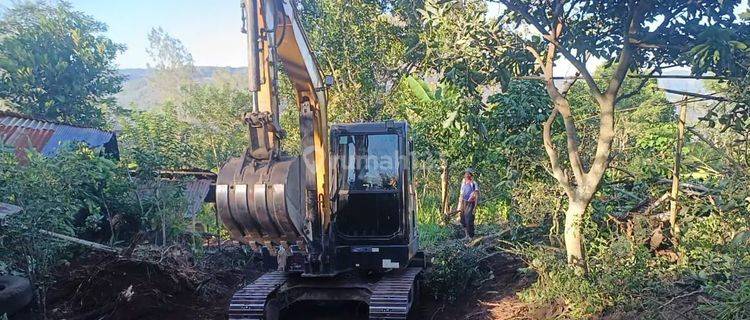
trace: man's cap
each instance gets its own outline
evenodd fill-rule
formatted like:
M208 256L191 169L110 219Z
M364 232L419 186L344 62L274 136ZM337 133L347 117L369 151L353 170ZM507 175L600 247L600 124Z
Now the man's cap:
M470 168L466 168L465 171L465 173L468 173L473 175L475 173L474 169Z

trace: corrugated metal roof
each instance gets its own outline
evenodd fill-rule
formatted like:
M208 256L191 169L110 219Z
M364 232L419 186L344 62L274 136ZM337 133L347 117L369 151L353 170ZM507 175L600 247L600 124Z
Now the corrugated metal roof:
M86 128L56 123L30 118L26 116L7 112L0 112L0 140L3 144L16 147L16 153L20 155L27 149L32 148L47 156L54 155L63 144L69 142L83 142L92 147L101 147L108 143L114 137L114 133L91 128Z
M59 147L68 142L84 142L88 145L94 147L99 147L104 146L107 142L111 140L114 134L110 132L102 131L96 129L72 127L63 125L58 125L54 133L41 151L45 155L49 156L55 154L59 148Z
M186 181L162 179L162 181L173 186L178 186L182 188L183 192L185 208L184 217L187 219L192 219L202 208L203 203L205 202L214 181L205 179ZM150 199L154 197L159 186L158 184L141 180L136 185L136 193L142 198ZM165 187L165 184L160 187Z
M185 186L185 198L186 198L188 207L186 213L186 218L191 219L199 212L210 189L212 182L211 180L196 180L187 182Z
M22 209L22 208L17 206L5 203L0 203L0 220L2 220L6 218L11 215L15 214L23 210Z
M25 149L32 148L39 151L45 146L54 132L54 124L35 120L20 118L8 117L0 115L0 140L6 145L15 146L16 148Z

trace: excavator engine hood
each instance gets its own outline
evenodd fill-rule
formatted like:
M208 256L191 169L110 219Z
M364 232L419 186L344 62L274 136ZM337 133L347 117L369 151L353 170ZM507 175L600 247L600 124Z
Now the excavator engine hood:
M233 158L222 167L218 176L216 192L216 201L219 217L235 239L252 246L259 244L267 246L293 244L304 239L306 221L303 208L301 208L302 198L300 178L300 158L290 158L261 163L246 158Z

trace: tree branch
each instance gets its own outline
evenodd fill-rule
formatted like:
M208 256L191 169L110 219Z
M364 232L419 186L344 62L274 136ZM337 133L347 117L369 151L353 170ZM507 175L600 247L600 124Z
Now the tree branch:
M515 1L507 0L498 0L511 10L521 15L526 21L534 26L542 35L544 39L555 45L562 55L578 70L585 80L592 94L597 101L603 97L600 89L587 69L584 63L574 57L572 53L558 42L556 38L550 36L552 32L547 31L539 20L534 18L529 12L531 10L516 5Z
M633 38L631 38L630 43L630 44L635 46L639 48L650 49L655 49L664 48L680 50L680 51L684 50L689 47L686 45L679 45L659 44L651 43L641 40Z
M544 71L547 90L555 105L556 110L559 112L563 119L565 127L568 156L574 176L578 185L582 185L585 179L584 170L580 156L578 137L577 130L572 114L569 102L556 86L554 82L554 58L556 55L557 46L551 43L549 43L546 56L547 60ZM550 38L555 40L563 33L563 24L555 21Z
M569 103L563 96L558 93L559 97L555 99L558 102L555 102L557 108L559 109L563 119L566 131L566 139L569 161L575 178L578 185L584 185L586 181L585 168L584 170L580 155L577 130Z
M552 140L551 129L553 123L559 112L555 107L543 127L543 138L545 150L550 160L553 176L560 184L568 196L572 198L574 194L568 175L565 172L560 165L558 154L555 148Z
M545 64L541 56L538 51L534 48L528 45L524 48L528 51L535 57L535 60L539 65L543 72L545 71ZM546 78L546 73L545 75L545 80Z
M603 98L600 101L600 124L596 150L591 169L587 175L587 179L600 182L608 166L610 159L611 145L614 139L615 134L614 125L614 110L617 96L621 88L628 71L633 60L633 48L630 42L631 37L637 33L644 15L645 6L645 2L639 2L637 5L630 1L631 9L627 20L628 27L623 36L622 44L623 48L620 54L617 67L613 74ZM596 185L588 186L587 194L593 194L598 188L598 183Z
M746 168L739 164L739 162L726 153L723 149L719 148L718 146L692 127L687 127L685 128L717 152L724 158L733 166L734 166L738 173L745 173Z
M640 5L630 9L627 22L628 27L623 36L622 46L623 46L618 59L618 64L615 70L604 95L608 99L614 100L622 85L632 62L633 58L633 47L630 40L633 36L637 34L638 28L643 17Z
M576 73L571 80L564 83L560 90L561 95L566 96L569 91L574 85L580 77L580 73L576 71Z
M617 98L615 104L619 103L619 102L632 97L640 93L641 91L651 79L650 76L652 76L656 73L659 68L655 68L650 72L649 72L648 76L643 78L643 79L635 89L627 93L622 95Z

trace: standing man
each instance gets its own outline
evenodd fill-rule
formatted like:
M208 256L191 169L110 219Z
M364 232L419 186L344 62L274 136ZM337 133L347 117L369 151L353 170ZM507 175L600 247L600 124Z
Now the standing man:
M460 211L461 223L464 229L466 238L474 238L474 229L475 211L479 194L479 189L474 177L474 172L471 168L467 168L461 185L458 211Z

